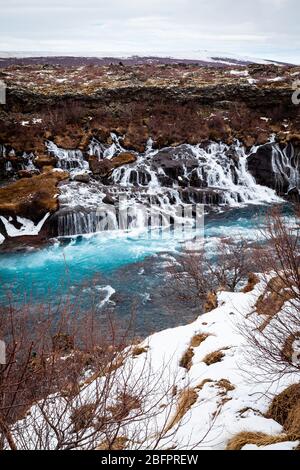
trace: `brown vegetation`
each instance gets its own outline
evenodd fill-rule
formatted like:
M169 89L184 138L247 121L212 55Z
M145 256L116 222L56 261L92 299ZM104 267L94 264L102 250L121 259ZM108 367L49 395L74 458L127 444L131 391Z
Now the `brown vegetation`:
M248 280L246 285L243 289L242 292L247 293L253 290L254 288L260 281L259 277L254 273L249 273L248 278Z
M291 440L295 440L286 435L273 435L275 436L265 434L260 432L241 432L229 440L227 444L226 450L241 450L245 445L249 444L253 444L259 446L265 446Z
M44 140L50 138L66 148L81 148L86 135L100 137L102 141L108 141L110 132L116 132L120 135L125 135L124 144L125 148L143 151L148 138L152 137L158 147L183 143L195 144L212 139L231 143L237 137L248 147L266 142L271 132L276 132L281 140L285 142L293 135L299 142L299 114L297 108L291 104L292 85L291 74L299 69L286 67L278 72L285 79L279 83L266 81L269 76L269 64L254 75L257 81L254 86L249 85L246 77L235 77L230 74L227 67L200 67L193 64L150 64L123 66L104 64L97 66L71 67L51 66L45 71L41 65L17 66L3 71L3 76L9 87L8 102L1 118L0 142L10 145L20 152L27 151L42 153ZM270 121L260 120L261 116L266 116ZM287 129L281 125L287 118ZM248 70L251 77L253 72L249 65ZM23 120L29 124L22 125Z
M208 366L218 362L221 362L225 354L224 353L222 349L220 349L220 350L212 352L208 354L204 357L202 361L208 365Z
M273 419L281 424L287 433L297 435L300 440L300 384L293 384L286 389L282 392L274 397L267 413L266 416Z
M210 335L205 333L204 333L200 333L193 336L190 342L190 347L186 350L181 359L179 365L184 368L188 370L190 369L192 365L192 361L194 354L193 348L198 347L199 347L202 342Z
M196 402L198 397L198 395L195 389L191 389L187 388L180 393L174 416L171 418L170 422L167 426L167 430L165 431L172 429L175 425L179 423L186 414Z
M52 213L57 210L58 201L56 196L58 192L57 186L59 182L65 179L69 176L66 172L54 171L50 171L41 175L35 175L30 178L21 179L4 187L0 188L0 212L6 215L17 216L15 215L26 217L31 219L38 220L48 212Z

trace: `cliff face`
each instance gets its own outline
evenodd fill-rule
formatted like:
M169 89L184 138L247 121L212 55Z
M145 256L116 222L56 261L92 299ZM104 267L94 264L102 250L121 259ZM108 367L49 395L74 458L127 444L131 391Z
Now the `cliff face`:
M270 133L276 133L280 142L299 140L300 127L299 108L292 103L293 83L300 75L300 67L261 65L250 65L246 67L201 67L193 65L149 65L128 66L119 65L78 67L38 66L10 67L2 70L1 76L7 83L7 105L1 108L0 142L20 151L43 153L45 139L49 138L62 147L83 149L93 136L108 144L111 131L124 136L123 147L143 151L148 138L152 137L157 147L187 143L195 144L209 140L221 140L229 144L237 137L248 147L267 142Z

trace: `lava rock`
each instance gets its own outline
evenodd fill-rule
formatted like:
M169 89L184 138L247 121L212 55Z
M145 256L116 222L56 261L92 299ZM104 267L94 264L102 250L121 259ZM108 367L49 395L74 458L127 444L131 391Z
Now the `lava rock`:
M18 173L19 178L31 178L31 177L40 173L39 170L19 170Z
M72 179L75 181L85 183L89 183L90 181L90 175L87 173L77 173L79 174L75 174Z
M57 163L57 158L53 156L47 155L39 155L41 156L36 156L34 160L35 165L39 168L42 169L45 167L55 167Z
M0 213L4 215L14 216L19 215L34 221L38 221L48 212L53 213L58 209L57 188L59 182L69 177L69 174L63 171L51 171L39 175L35 175L30 178L23 178L4 187L0 188Z

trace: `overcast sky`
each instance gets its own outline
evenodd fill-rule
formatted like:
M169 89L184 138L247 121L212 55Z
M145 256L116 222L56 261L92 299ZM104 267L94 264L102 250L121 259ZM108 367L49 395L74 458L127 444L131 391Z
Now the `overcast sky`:
M217 51L292 62L300 64L300 0L104 0L0 0L1 25L0 30L0 51L25 51L90 53L100 51L120 54L134 52L141 54L167 52L178 55L200 50Z

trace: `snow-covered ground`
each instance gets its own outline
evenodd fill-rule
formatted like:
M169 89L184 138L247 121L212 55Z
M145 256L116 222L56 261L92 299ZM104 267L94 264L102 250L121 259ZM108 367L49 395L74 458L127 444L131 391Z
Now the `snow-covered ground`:
M161 435L158 447L164 449L225 449L229 440L239 432L260 432L270 435L276 435L284 433L280 424L264 416L274 396L300 379L291 375L272 383L262 379L256 380L260 371L255 363L249 364L249 348L241 327L248 317L257 314L254 307L258 297L264 290L264 284L262 280L250 293L234 293L222 292L218 293L218 307L210 312L199 316L193 323L159 332L149 337L139 345L134 347L139 352L133 353L131 348L125 360L117 370L115 375L116 393L122 382L139 394L144 412L144 416L138 420L133 419L122 426L121 435L126 436L130 448L142 448L149 449L153 448L157 435ZM22 433L16 432L16 439L25 440L29 448L35 448L38 430L41 426L50 433L53 449L57 441L56 436L48 426L41 414L39 406L35 405L23 422L19 422L18 426ZM80 404L92 402L103 381L103 378L96 378L83 388L80 394ZM258 449L293 449L298 445L298 441L290 442L272 443ZM59 403L58 409L63 409L64 398L53 396L47 412L52 416L58 413L53 404ZM219 361L208 364L207 355L218 351L222 354ZM70 431L70 416L65 412L63 428ZM184 366L183 358L188 350L192 351ZM247 444L244 449L257 449L255 444ZM95 446L101 444L101 434L95 439ZM113 389L109 397L113 404Z
M65 51L61 52L51 51L0 51L0 58L4 59L11 58L49 57L84 57L105 58L107 57L125 59L133 57L154 58L169 58L181 60L194 60L206 62L215 62L227 64L234 64L238 62L243 63L254 63L263 64L278 63L271 60L267 60L256 57L252 57L229 53L224 51L202 50L160 50L144 50L142 54L140 51L91 51L71 52Z

